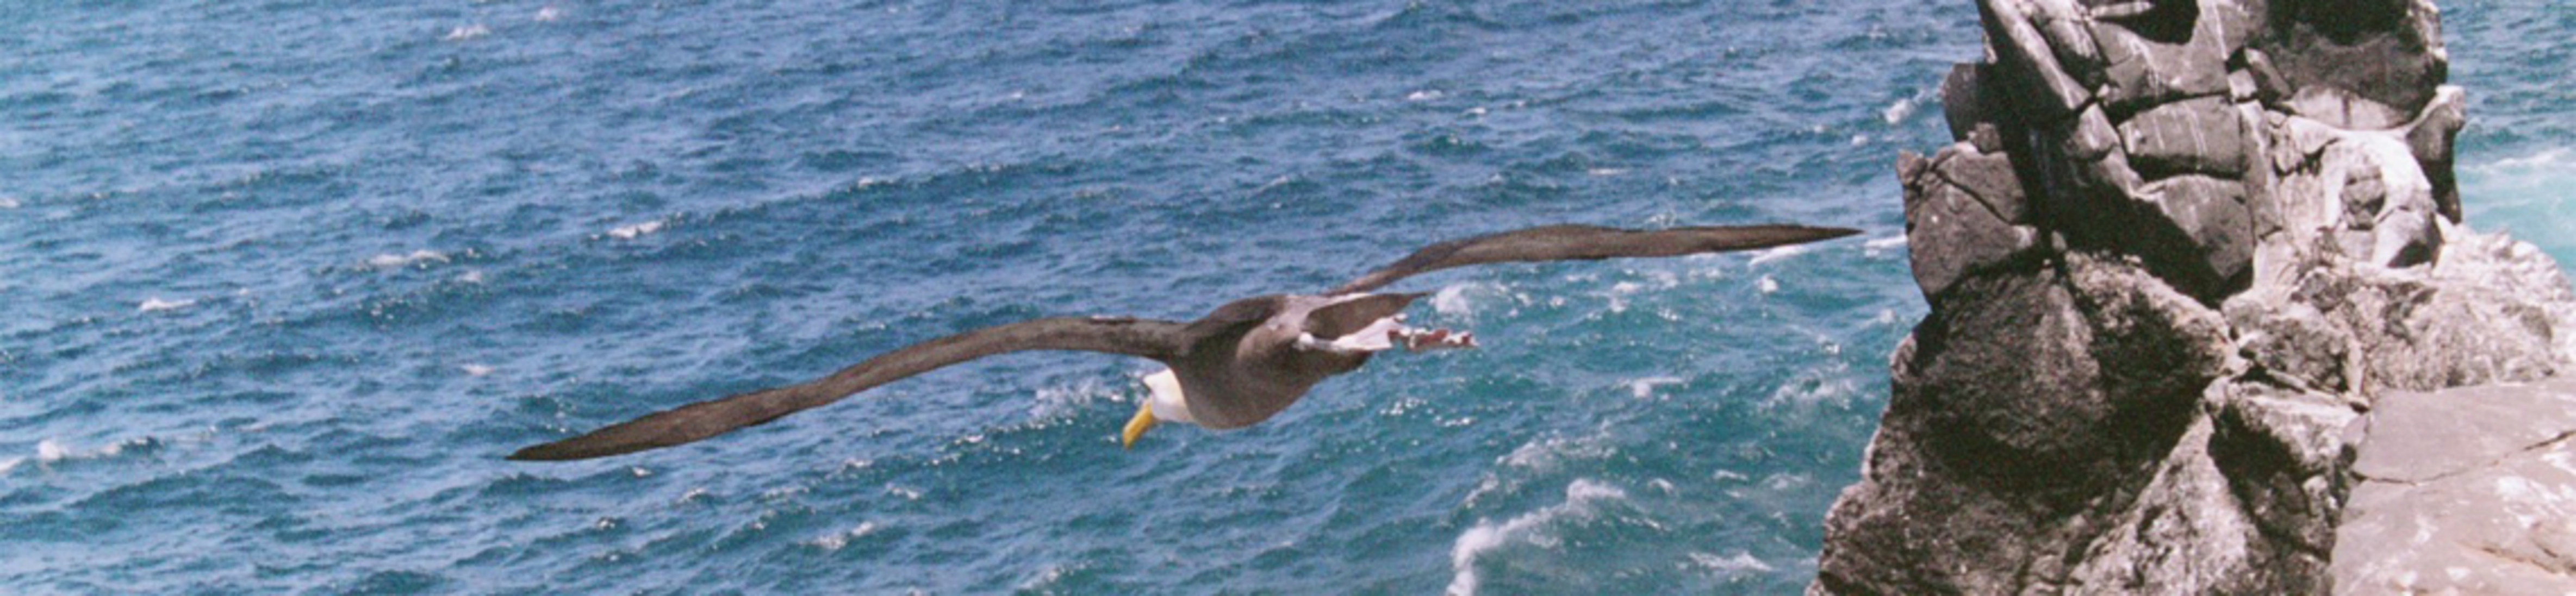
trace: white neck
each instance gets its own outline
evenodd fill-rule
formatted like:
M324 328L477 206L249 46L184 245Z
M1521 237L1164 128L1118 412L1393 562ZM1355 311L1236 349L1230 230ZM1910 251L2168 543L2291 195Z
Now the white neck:
M1161 421L1197 424L1189 409L1181 387L1174 372L1166 369L1142 378L1151 394L1148 398L1152 415Z

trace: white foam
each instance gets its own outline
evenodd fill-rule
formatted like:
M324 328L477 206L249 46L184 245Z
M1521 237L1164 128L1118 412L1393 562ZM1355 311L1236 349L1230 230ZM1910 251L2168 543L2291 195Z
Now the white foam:
M610 230L606 233L608 236L620 239L631 239L659 231L665 225L659 219L640 223L617 227Z
M1514 517L1499 524L1482 521L1463 532L1453 542L1452 556L1453 578L1443 593L1455 596L1468 596L1476 593L1480 581L1474 565L1478 557L1515 539L1525 540L1541 546L1553 546L1557 539L1538 531L1545 524L1562 517L1591 515L1595 502L1628 498L1626 493L1618 488L1586 479L1576 479L1567 487L1565 502Z
M484 37L491 33L488 27L478 24L470 24L451 29L442 39L452 41L469 40Z
M1771 276L1766 274L1757 280L1757 288L1760 293L1767 294L1773 293L1779 290L1779 283Z
M483 283L485 279L483 272L479 270L469 270L458 277L458 281L462 283L475 284Z
M1915 100L1911 98L1905 98L1897 101L1881 111L1882 119L1888 124L1893 125L1901 122L1915 112L1918 106Z
M27 458L21 457L12 457L4 460L0 460L0 475L4 475L20 465Z
M1030 417L1041 420L1050 420L1068 417L1083 410L1089 404L1106 399L1114 401L1119 397L1111 388L1105 386L1095 378L1085 378L1069 384L1037 388L1030 411Z
M1804 254L1809 250L1803 245L1789 245L1764 250L1757 253L1747 261L1748 266L1756 266Z
M113 443L91 450L83 450L75 448L53 439L41 439L36 447L35 463L48 464L69 460L110 458L120 454L129 447L140 447L152 444L156 440L149 437L142 437Z
M834 533L806 542L806 544L828 551L836 551L845 546L853 539L864 537L875 532L878 526L871 521L863 521L858 525L847 530Z
M1716 573L1721 576L1732 576L1750 572L1769 572L1774 571L1773 567L1743 551L1738 551L1730 556L1720 556L1708 553L1694 552L1686 554L1691 566Z
M1436 312L1443 315L1467 315L1473 313L1473 305L1466 294L1468 285L1460 284L1443 287L1431 297L1431 304Z
M563 15L562 11L555 6L549 5L541 8L534 16L534 20L538 22L552 22L560 19Z
M1687 381L1678 377L1662 376L1637 379L1629 382L1628 386L1633 397L1637 399L1645 399L1652 396L1656 388L1662 386L1680 384Z
M493 368L489 366L480 364L469 363L460 366L460 370L469 376L476 377L480 377L488 375L493 372Z
M2569 165L2569 161L2576 161L2576 152L2567 147L2552 147L2527 156L2502 159L2487 163L2469 166L2465 169L2480 172L2493 172L2505 170L2540 169L2560 170Z
M1892 236L1867 240L1863 244L1863 256L1872 258L1879 257L1908 246L1908 237L1902 234Z
M1598 177L1605 177L1616 176L1627 173L1629 170L1625 168L1605 168L1592 168L1587 170L1587 175Z
M138 307L138 312L155 312L173 310L184 308L194 305L197 301L193 299L163 300L156 297L144 300Z
M22 206L20 201L15 198L11 197L0 196L0 209L16 209Z
M1432 100L1442 98L1446 94L1437 90L1418 90L1407 95L1404 99L1409 102L1415 102Z
M380 269L389 269L406 267L418 264L433 262L444 263L449 261L449 257L443 253L430 250L423 249L414 251L408 254L380 254L370 258L366 263L370 267Z

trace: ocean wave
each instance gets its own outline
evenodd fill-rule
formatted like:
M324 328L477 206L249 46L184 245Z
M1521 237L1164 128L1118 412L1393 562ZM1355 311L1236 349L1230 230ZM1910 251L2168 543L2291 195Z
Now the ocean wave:
M165 300L155 297L148 298L140 303L138 307L138 312L157 312L175 310L190 307L198 302L194 299Z
M1908 97L1897 101L1882 110L1881 115L1882 119L1886 124L1893 125L1899 124L1914 113L1918 106L1914 98Z
M1567 486L1563 502L1514 517L1500 523L1481 521L1460 534L1453 542L1451 560L1453 576L1444 593L1453 596L1471 596L1477 592L1480 581L1475 565L1478 558L1486 553L1518 540L1551 549L1560 542L1546 530L1548 525L1562 518L1580 518L1596 515L1596 503L1629 498L1624 490L1589 479L1575 479Z
M1627 384L1632 396L1637 399L1646 399L1653 396L1655 389L1662 386L1682 384L1688 381L1679 377L1663 376L1656 376L1632 380Z
M1805 245L1788 245L1763 250L1756 253L1747 261L1747 266L1758 266L1805 254L1811 249Z
M654 233L662 229L665 225L663 220L654 220L645 222L616 227L605 232L604 236L623 240L629 240Z
M420 249L407 254L380 254L368 259L364 264L369 268L382 270L409 267L431 263L446 263L450 261L450 257L444 253L425 249Z
M1686 556L1690 566L1698 569L1712 572L1724 578L1749 573L1765 573L1775 571L1774 567L1766 563L1744 551L1736 551L1733 555L1723 556L1700 552L1689 552Z

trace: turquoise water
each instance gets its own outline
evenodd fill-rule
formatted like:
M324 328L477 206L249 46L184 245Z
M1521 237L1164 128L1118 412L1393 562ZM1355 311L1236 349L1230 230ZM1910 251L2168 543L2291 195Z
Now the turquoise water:
M0 5L0 338L0 593L890 593L1434 593L1792 592L1811 578L1823 511L1856 470L1886 393L1885 354L1924 311L1905 268L1892 153L1946 142L1932 90L1949 63L1979 54L1969 2L1582 2L829 3L796 1L444 2L418 7L144 0ZM1435 292L1415 321L1475 330L1483 350L1386 358L1324 386L1271 423L1238 432L1159 429L1130 452L1115 445L1148 364L1101 355L1023 354L955 367L704 444L596 462L535 466L499 460L509 450L677 404L816 376L877 352L971 327L1062 313L1191 318L1235 295L1320 289L1438 238L1560 221L1636 226L1775 221L1862 227L1865 236L1795 251L1651 261L1494 266L1414 278L1398 288ZM2473 93L2461 170L2474 223L2535 234L2562 259L2572 255L2569 40L2576 14L2562 4L2453 3L2446 8L2455 79Z

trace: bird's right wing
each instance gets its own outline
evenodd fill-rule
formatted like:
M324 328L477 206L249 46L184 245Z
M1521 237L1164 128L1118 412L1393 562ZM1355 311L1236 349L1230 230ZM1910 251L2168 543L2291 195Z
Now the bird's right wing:
M762 424L788 414L826 404L879 385L984 356L1027 350L1072 350L1105 352L1165 360L1175 357L1184 349L1183 323L1129 318L1056 317L999 325L925 341L882 354L819 379L800 384L745 393L662 411L575 437L521 449L508 457L514 460L569 460L594 458L689 443L745 427Z
M1326 296L1370 291L1409 276L1442 269L1486 263L1601 259L1631 257L1662 257L1763 248L1823 240L1859 233L1854 229L1787 225L1681 227L1659 230L1634 230L1584 225L1553 225L1503 232L1443 242L1420 249L1403 259L1326 292Z

